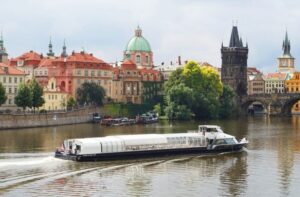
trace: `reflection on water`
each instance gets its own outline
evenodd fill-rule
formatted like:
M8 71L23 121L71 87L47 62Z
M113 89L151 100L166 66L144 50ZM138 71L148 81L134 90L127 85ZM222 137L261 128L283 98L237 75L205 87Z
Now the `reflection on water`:
M151 125L137 125L122 127L102 127L98 125L87 124L56 127L0 131L0 195L11 196L59 196L69 196L74 195L83 196L297 196L300 191L299 187L300 181L300 117L282 118L270 118L265 116L237 120L194 122L163 122ZM172 133L196 129L198 124L217 124L222 126L225 131L240 138L247 137L250 143L246 152L230 154L221 154L214 156L200 156L202 155L157 158L122 161L79 163L57 159L53 157L53 151L65 138L104 136L108 135L146 133Z

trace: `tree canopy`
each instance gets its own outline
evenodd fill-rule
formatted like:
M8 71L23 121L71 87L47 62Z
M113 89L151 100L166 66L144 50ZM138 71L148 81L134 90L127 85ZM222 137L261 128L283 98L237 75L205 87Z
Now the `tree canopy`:
M6 102L7 98L6 94L5 93L5 89L0 81L0 106Z
M26 107L32 107L32 93L29 87L29 86L24 83L21 83L19 86L17 96L15 98L15 102L17 106L22 107L25 112Z
M38 108L42 106L45 102L44 98L43 97L43 89L35 79L33 79L29 85L30 90L32 95L32 106L35 112L35 108Z
M93 105L102 106L105 95L105 91L103 87L92 82L93 83L84 82L77 90L77 100L80 105L89 104Z
M171 74L168 81L165 84L165 93L166 107L165 111L167 116L171 119L189 119L193 116L197 119L216 118L222 116L222 118L227 113L223 111L228 108L223 106L224 104L229 105L229 100L234 98L232 97L233 91L226 86L226 94L222 99L223 91L223 85L221 82L220 77L218 73L214 68L205 66L201 66L195 62L189 61L184 67L183 69L178 69ZM221 108L223 114L221 115L220 112Z

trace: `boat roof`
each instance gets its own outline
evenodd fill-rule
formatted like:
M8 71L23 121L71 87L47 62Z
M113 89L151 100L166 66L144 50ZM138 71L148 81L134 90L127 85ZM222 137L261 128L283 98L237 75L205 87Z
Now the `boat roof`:
M197 127L201 127L212 128L220 128L220 126L216 125L200 125Z

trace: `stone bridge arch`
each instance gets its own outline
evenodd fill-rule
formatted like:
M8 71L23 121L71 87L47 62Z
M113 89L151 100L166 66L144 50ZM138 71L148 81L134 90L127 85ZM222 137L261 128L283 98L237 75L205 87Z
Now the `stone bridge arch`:
M247 99L243 101L241 105L241 109L243 113L243 114L247 114L248 113L248 109L250 106L252 104L256 102L261 103L266 111L267 109L268 111L268 108L270 104L271 103L267 100L262 98L247 98Z
M291 96L291 98L286 100L283 104L282 106L281 113L283 115L291 115L291 111L293 106L300 100L300 94L296 94L298 95Z

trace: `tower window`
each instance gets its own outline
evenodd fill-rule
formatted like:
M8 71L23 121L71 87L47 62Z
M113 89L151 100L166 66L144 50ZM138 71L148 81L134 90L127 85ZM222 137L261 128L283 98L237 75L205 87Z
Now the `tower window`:
M140 63L141 59L140 61L140 55L137 55L136 58L136 62L139 63Z
M147 55L146 57L146 63L150 62L149 61L149 57Z

